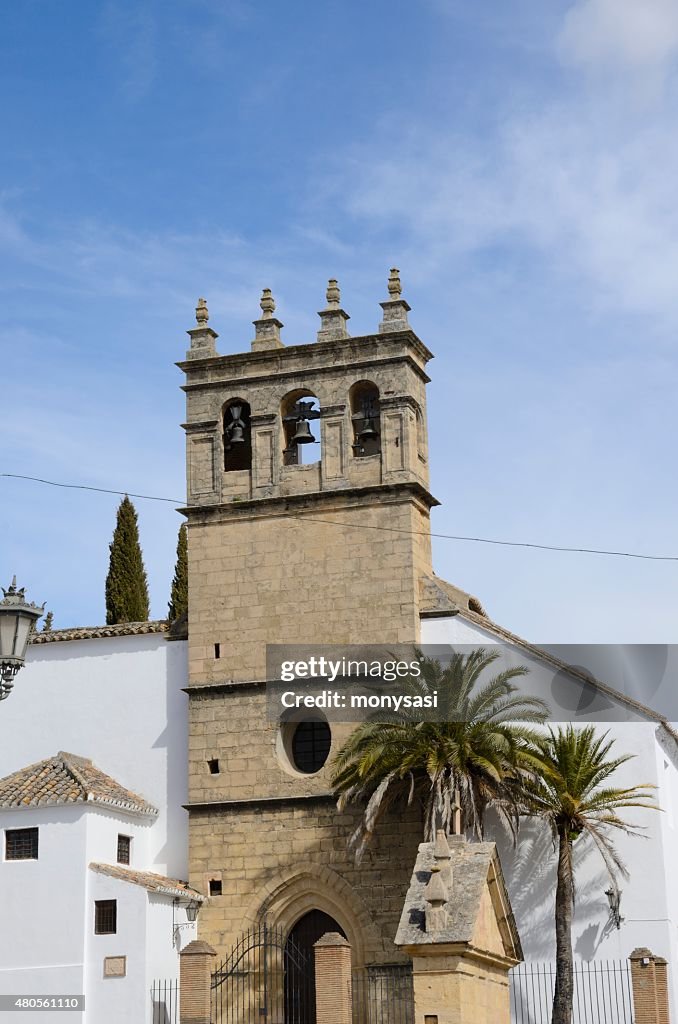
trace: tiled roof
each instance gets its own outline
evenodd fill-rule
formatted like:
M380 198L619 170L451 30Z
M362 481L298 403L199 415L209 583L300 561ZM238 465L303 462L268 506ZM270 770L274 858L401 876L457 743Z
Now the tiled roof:
M523 958L519 937L495 844L490 842L467 842L463 836L452 836L419 845L416 863L411 879L395 941L399 947L437 943L473 945L482 911L483 893L489 891L506 956L519 961ZM433 895L443 909L435 930L427 930L426 911ZM431 893L430 885L434 866L438 868L436 889Z
M135 623L126 623L89 627L75 627L67 629L53 630L33 634L30 641L31 644L41 644L65 641L71 641L146 634L163 633L168 632L169 626L167 620L154 620Z
M61 805L86 802L113 807L136 814L155 816L159 812L140 796L126 789L95 766L91 760L61 751L57 755L22 769L0 780L0 808L16 808Z
M203 903L205 896L190 888L186 882L149 872L136 870L122 866L99 863L90 863L90 869L101 874L143 887L152 892L164 893L175 896L185 896Z

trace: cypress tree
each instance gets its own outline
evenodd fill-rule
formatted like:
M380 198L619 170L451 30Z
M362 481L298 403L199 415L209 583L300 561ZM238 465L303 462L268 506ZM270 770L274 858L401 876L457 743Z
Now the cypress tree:
M110 559L105 591L106 601L106 624L147 621L149 617L149 601L146 574L139 539L136 511L128 496L124 496L118 509L116 525L110 547Z
M179 529L175 570L171 588L171 598L168 608L168 619L171 623L188 611L188 572L187 549L187 530L186 523L182 523Z

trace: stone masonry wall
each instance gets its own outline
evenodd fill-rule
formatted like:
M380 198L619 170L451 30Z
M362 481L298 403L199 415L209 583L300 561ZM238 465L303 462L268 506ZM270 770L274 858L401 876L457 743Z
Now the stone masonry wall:
M356 865L346 843L359 821L358 812L339 814L333 802L304 805L193 811L190 837L191 883L207 890L210 877L222 879L222 895L211 898L200 914L200 935L215 947L222 958L261 911L267 908L275 923L291 924L307 910L317 907L331 914L347 933L356 963L393 962L404 958L392 945L422 831L420 809L411 807L403 816L388 814L362 864ZM300 883L295 889L294 878L299 875Z
M189 525L189 675L191 686L212 681L265 679L265 647L267 643L382 643L419 640L418 578L431 570L427 512L415 501L387 491L356 503L340 493L301 512L294 518L229 510L221 515L215 511L204 523L194 515ZM222 659L215 659L215 644L219 642Z

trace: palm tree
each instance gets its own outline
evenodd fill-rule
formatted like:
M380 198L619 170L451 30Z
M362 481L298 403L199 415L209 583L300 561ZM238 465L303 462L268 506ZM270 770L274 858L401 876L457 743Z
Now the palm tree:
M524 666L505 669L485 682L479 678L500 656L499 652L480 648L465 655L457 651L445 668L436 659L420 658L422 673L404 683L409 695L425 697L437 691L439 721L420 721L411 713L402 712L385 722L365 721L352 734L333 760L332 784L340 811L352 803L366 804L361 825L352 840L358 844L357 855L361 856L374 831L377 821L386 808L398 802L410 805L416 798L423 804L425 840L433 840L437 829L471 832L482 838L484 813L491 803L515 834L518 818L516 778L533 763L524 759L524 753L538 738L532 725L546 721L550 710L542 700L521 695L513 680L528 673Z
M619 811L629 808L656 808L650 793L652 786L641 784L625 788L613 788L607 783L613 773L634 755L609 756L615 741L607 739L608 733L597 736L594 727L590 725L578 730L570 725L550 731L535 743L533 771L520 782L526 814L540 817L549 825L558 855L555 910L556 948L556 982L551 1024L570 1024L573 1010L573 960L571 930L575 890L572 854L573 843L582 835L588 834L600 853L616 888L618 873L629 876L608 834L613 830L630 835L640 835L638 827L633 827L619 817Z

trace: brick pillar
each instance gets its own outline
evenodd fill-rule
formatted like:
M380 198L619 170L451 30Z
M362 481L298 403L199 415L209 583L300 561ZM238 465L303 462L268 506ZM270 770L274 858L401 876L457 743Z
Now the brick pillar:
M210 1024L210 993L212 966L216 951L206 942L199 940L193 940L180 952L180 1024Z
M316 1004L316 1024L352 1024L351 957L351 949L347 940L340 933L332 932L324 935L314 945Z
M636 948L629 957L631 970L635 1024L670 1024L668 982L668 966L665 958L657 957L647 948Z

